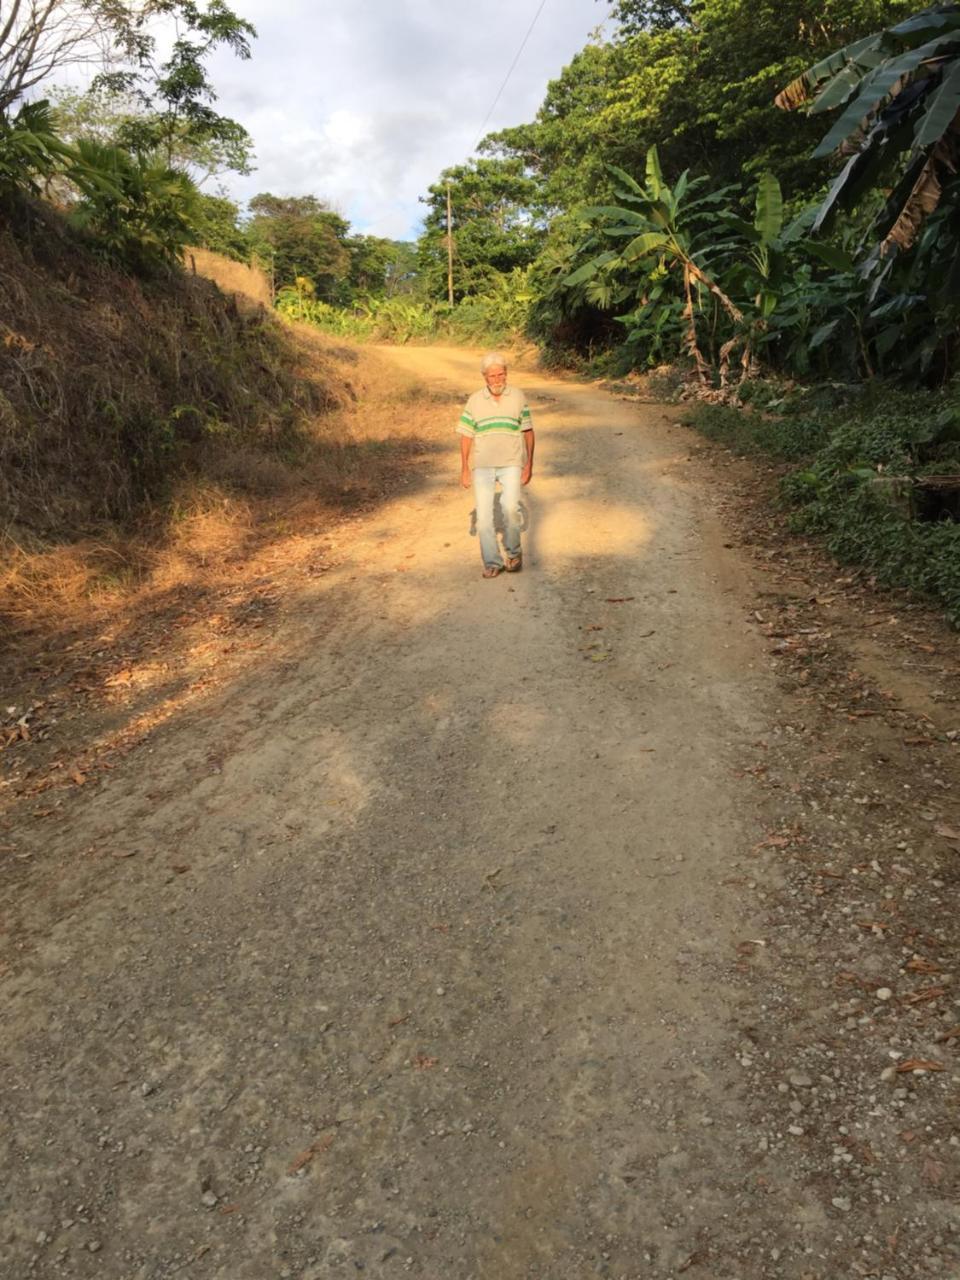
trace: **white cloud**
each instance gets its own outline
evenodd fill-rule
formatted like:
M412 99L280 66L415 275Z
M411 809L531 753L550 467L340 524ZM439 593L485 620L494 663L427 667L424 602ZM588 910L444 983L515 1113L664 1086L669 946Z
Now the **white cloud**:
M245 200L258 191L318 195L339 210L359 231L398 237L414 236L424 208L418 199L446 166L463 162L472 152L484 119L536 10L538 0L525 0L518 15L515 0L481 0L456 6L436 0L356 0L347 6L296 0L235 0L237 11L259 29L251 61L243 63L222 52L210 66L222 111L243 123L255 139L257 171L247 179L232 178L227 184L234 198ZM548 0L487 131L532 119L548 86L608 12L607 0Z

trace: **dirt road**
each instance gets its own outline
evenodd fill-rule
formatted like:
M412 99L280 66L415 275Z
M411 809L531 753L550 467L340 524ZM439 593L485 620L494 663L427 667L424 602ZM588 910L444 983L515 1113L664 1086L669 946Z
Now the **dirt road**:
M25 937L3 979L2 1113L8 1136L0 1172L0 1274L11 1279L65 1276L158 1280L180 1274L236 1280L417 1275L432 1280L572 1280L590 1276L701 1279L959 1275L950 1176L902 1211L911 1178L862 1160L837 1109L808 1118L837 1095L836 1044L810 1032L823 1057L823 1082L775 1009L777 927L769 910L786 883L780 865L755 853L785 810L743 770L782 731L785 698L754 623L754 571L718 520L708 468L690 457L692 437L655 406L622 403L593 388L524 374L538 432L538 469L527 496L524 573L484 582L452 434L425 465L424 483L359 522L336 570L304 583L297 609L261 664L156 735L97 790L79 791L58 830L30 837L58 877L21 907ZM477 382L472 356L400 349L392 356L429 382L468 390ZM793 970L810 1016L837 999L824 975ZM905 1233L899 1256L884 1242L893 1226Z

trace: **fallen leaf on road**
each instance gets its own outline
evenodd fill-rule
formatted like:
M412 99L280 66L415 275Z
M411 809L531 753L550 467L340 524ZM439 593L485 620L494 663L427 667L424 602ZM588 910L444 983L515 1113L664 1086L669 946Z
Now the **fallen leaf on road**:
M405 1023L410 1019L411 1015L410 1013L407 1014L388 1021L388 1027L393 1028L401 1025Z
M947 840L954 842L960 842L960 831L943 824L937 824L934 829L936 834Z
M438 1062L438 1058L424 1055L418 1055L414 1061L414 1066L417 1071L424 1071L429 1070L436 1066Z
M175 874L180 875L184 874L190 871L190 866L185 864L172 864L171 869Z
M111 856L116 859L124 859L136 856L137 850L119 850L111 852Z
M683 1263L677 1267L677 1275L682 1274L689 1270L693 1267L706 1261L707 1255L705 1250L699 1250L694 1253Z
M907 1073L917 1070L921 1070L933 1072L941 1072L945 1070L944 1065L934 1060L920 1059L909 1059L896 1065L896 1073Z
M605 602L615 604L630 602L634 601L635 597L616 597L606 598Z
M220 1206L219 1213L223 1215L229 1215L241 1210L241 1204L231 1204L229 1205Z
M917 736L917 737L904 738L904 745L911 746L923 746L934 745L934 739L927 737Z
M925 988L917 991L906 998L906 1003L911 1005L918 1004L933 1000L947 994L947 988L941 986Z
M313 1143L296 1157L287 1168L287 1175L294 1175L311 1162L317 1154L321 1154L328 1150L333 1141L333 1135L329 1134Z
M76 785L81 786L85 784L86 780L86 776L76 768L68 774L69 777Z
M755 852L765 848L781 848L789 846L792 842L792 837L781 835L771 834L753 846L753 851Z
M942 972L941 967L930 961L918 956L914 956L904 967L909 971L919 973L930 974Z

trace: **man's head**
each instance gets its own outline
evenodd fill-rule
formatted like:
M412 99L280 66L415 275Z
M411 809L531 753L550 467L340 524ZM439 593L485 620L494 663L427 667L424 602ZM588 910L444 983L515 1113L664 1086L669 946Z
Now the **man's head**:
M507 380L507 364L505 356L499 352L488 352L481 361L481 373L488 388L493 395L498 395L504 390Z

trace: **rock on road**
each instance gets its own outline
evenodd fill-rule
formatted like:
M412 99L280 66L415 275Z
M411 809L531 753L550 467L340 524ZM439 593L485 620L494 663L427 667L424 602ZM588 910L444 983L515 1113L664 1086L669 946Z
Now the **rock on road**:
M422 483L357 522L339 567L308 584L270 659L167 729L117 770L105 792L76 795L69 825L45 837L43 857L62 859L62 897L77 897L4 978L0 1251L4 1277L221 1277L225 1280L413 1275L464 1280L767 1276L738 1199L754 1147L729 1037L744 1000L730 961L752 925L729 870L757 838L757 821L734 774L748 744L769 725L776 687L743 620L745 565L723 545L705 470L688 464L690 436L655 406L622 403L596 389L531 373L513 377L528 391L538 435L537 470L526 496L525 571L484 582L453 434L439 442ZM390 356L430 384L469 390L479 382L472 354L399 349ZM97 885L72 855L110 837L138 854L100 867ZM804 1192L785 1186L763 1210L771 1220L796 1212ZM803 1276L803 1250L769 1274Z

